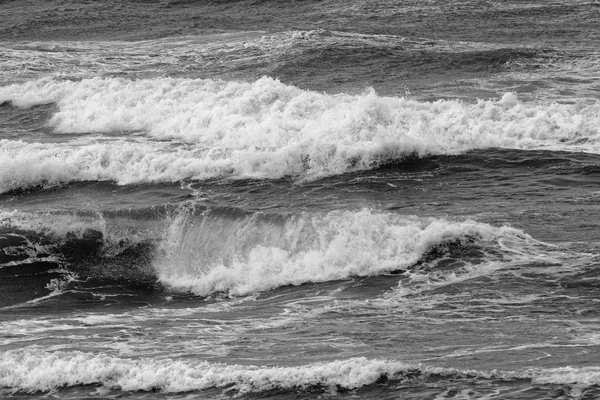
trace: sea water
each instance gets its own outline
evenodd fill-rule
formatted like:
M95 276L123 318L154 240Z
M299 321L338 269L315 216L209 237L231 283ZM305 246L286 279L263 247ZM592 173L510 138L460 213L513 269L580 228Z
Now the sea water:
M274 1L49 1L37 4L20 0L0 3L0 396L4 398L256 399L260 398L593 399L600 396L600 8L594 1Z

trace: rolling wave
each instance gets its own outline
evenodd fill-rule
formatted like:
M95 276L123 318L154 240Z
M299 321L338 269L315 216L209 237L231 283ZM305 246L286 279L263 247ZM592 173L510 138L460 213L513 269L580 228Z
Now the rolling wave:
M357 358L296 366L275 366L233 365L214 363L204 361L161 359L137 359L121 358L108 355L71 351L12 350L0 353L0 386L14 391L33 392L55 390L59 388L88 385L101 385L108 389L126 391L156 391L176 393L213 389L220 389L231 394L244 394L274 391L301 391L305 390L330 391L355 389L381 382L396 381L407 383L414 379L422 383L428 379L450 379L455 383L460 379L475 381L495 380L506 383L512 380L527 380L532 384L578 384L584 386L598 385L600 381L600 371L597 367L579 368L563 368L528 370L514 372L462 370L421 365L412 365L397 361Z
M425 150L459 151L471 148L511 146L521 148L540 146L570 139L575 133L584 134L590 139L597 139L597 105L588 106L552 104L548 105L520 103L514 94L506 93L500 101L479 101L476 105L450 100L426 103L395 97L381 97L372 92L356 95L331 95L303 90L264 76L255 82L231 82L215 80L165 78L133 80L121 78L95 78L78 81L43 79L0 88L0 102L9 102L19 107L30 107L37 104L56 103L59 109L48 123L59 133L143 132L156 139L174 139L191 144L240 148L252 146L260 148L280 148L284 145L318 138L369 142L378 139L395 140L421 136L439 141L439 150L430 141L424 140Z
M498 101L482 101L472 104L455 101L420 102L403 98L382 97L372 92L356 95L331 95L303 90L266 77L250 83L168 78L140 80L94 78L77 81L45 79L0 88L0 103L8 102L18 107L31 107L37 104L56 103L57 109L48 122L55 135L66 135L66 143L35 143L6 139L0 140L0 192L84 180L108 180L123 184L146 182L172 182L189 179L228 178L276 179L283 177L311 180L352 171L372 169L386 163L413 155L458 154L469 150L495 147L517 149L547 149L598 153L600 149L600 111L597 104L582 105L521 103L513 93L507 93ZM68 140L71 134L83 135L76 139Z
M199 221L182 212L174 219L164 237L154 264L159 280L171 290L188 291L204 296L219 292L242 295L289 285L345 279L356 276L374 276L408 269L420 263L443 257L449 252L448 246L473 247L480 261L526 259L535 255L534 247L539 243L521 231L506 227L499 228L471 221L455 222L444 220L401 216L364 209L357 211L335 211L324 214L300 214L286 217L257 213L225 218L208 210ZM530 255L521 254L526 247Z
M289 215L246 211L232 208L209 208L192 204L164 214L161 219L146 221L139 219L139 211L131 219L124 216L5 212L0 220L2 231L9 238L0 252L13 277L24 275L28 264L35 263L34 267L41 271L40 266L49 265L76 273L83 279L89 277L148 283L154 280L170 291L206 296L223 292L232 295L245 295L289 285L340 280L358 276L373 276L400 272L449 257L458 250L465 262L480 263L496 263L550 259L545 246L518 229L474 222L412 217L368 210L298 213Z

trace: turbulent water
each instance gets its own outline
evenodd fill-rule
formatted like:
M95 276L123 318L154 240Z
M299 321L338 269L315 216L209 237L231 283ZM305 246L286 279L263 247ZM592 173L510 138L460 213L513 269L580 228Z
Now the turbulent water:
M298 1L0 1L0 398L258 399L267 398L554 399L597 399L600 395L600 9L597 1L462 1L318 0Z

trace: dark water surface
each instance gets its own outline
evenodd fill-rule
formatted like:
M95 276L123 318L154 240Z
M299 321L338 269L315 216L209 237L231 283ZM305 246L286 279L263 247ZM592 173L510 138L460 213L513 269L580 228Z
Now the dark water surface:
M97 398L184 399L227 398L594 399L600 397L600 27L600 6L590 1L141 1L0 1L0 220L0 398Z

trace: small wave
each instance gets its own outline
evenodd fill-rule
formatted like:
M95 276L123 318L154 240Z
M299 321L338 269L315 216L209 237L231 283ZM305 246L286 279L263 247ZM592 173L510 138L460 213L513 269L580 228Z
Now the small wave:
M429 103L394 97L382 97L371 91L360 95L331 95L298 89L266 77L250 83L168 78L133 80L119 78L64 81L45 79L0 88L0 100L23 108L45 103L56 103L58 109L48 123L56 133L76 134L98 133L109 134L114 138L108 142L92 138L71 141L66 144L45 144L6 140L0 141L0 191L84 180L111 180L121 184L221 177L242 178L278 178L289 176L301 179L311 179L371 168L412 155L455 154L474 149L495 147L521 149L585 150L598 153L600 140L598 105L533 104L520 102L515 94L507 93L498 101L482 101L472 104L449 100Z
M62 352L46 353L38 351L8 351L0 356L0 386L26 392L49 391L59 387L98 384L111 388L129 391L145 391L160 390L166 392L186 392L214 388L222 388L242 393L263 392L271 390L299 389L314 386L356 388L376 382L382 376L397 374L410 368L406 365L399 362L376 360L361 358L295 367L262 367L171 360L127 359L77 352Z
M15 392L46 392L64 387L72 387L86 385L100 385L113 390L132 391L157 391L176 393L214 389L220 389L229 394L244 394L274 391L305 390L336 391L340 389L350 390L390 380L400 380L408 382L413 379L441 378L502 381L529 380L536 384L569 384L596 385L600 383L600 369L596 367L580 368L563 368L514 372L461 370L420 365L412 365L397 361L361 358L354 358L296 366L273 366L233 365L185 360L161 359L136 359L120 358L104 354L59 351L50 353L38 350L11 350L0 354L0 386Z
M161 234L163 221L155 221L156 216L148 214L148 220L140 221L139 210L132 211L128 218L127 214L119 213L115 216L105 215L99 212L25 212L15 211L0 211L0 232L9 232L0 237L0 246L3 238L11 238L0 250L0 261L4 258L19 257L18 261L10 261L4 265L0 263L0 276L8 274L15 277L29 275L62 268L67 275L61 275L61 280L51 281L46 289L56 292L60 289L63 282L71 283L68 272L79 274L84 278L101 278L137 281L142 284L155 279L149 263ZM19 244L18 253L15 249L15 244Z
M29 306L43 302L47 300L61 295L66 292L68 287L70 283L77 280L77 277L67 271L61 271L62 275L59 277L50 279L49 283L45 285L45 289L50 292L49 293L40 297L36 297L26 301L18 302L1 308L4 310L17 308L25 306Z
M85 233L91 230L103 232L106 226L106 222L100 213L39 212L27 212L16 210L0 210L0 227L3 231L12 230L10 231L34 232L38 235L59 238L64 238L70 235L74 237L82 238ZM33 246L26 237L15 233L9 233L6 237L20 238L20 244L27 244Z

